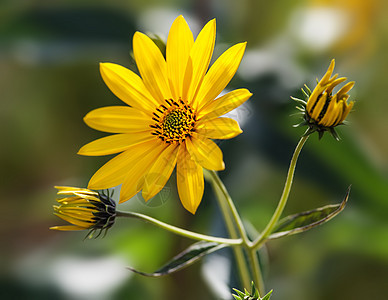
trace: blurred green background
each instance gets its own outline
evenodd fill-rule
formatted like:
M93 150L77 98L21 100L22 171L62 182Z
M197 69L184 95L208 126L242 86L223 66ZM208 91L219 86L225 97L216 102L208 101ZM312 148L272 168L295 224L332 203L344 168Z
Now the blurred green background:
M247 50L238 72L228 88L248 87L254 94L247 104L232 113L241 123L244 133L233 140L221 142L227 169L220 173L242 215L260 230L269 219L281 194L292 152L304 129L291 127L300 120L289 96L301 96L300 89L305 83L314 88L315 78L323 76L332 58L336 58L336 72L357 82L350 94L356 104L349 118L350 126L339 127L342 142L335 142L328 134L319 142L316 135L310 138L300 157L293 188L285 214L290 214L340 202L349 184L353 185L347 209L331 222L306 233L270 242L267 249L269 263L266 268L267 289L274 289L273 299L303 300L344 299L386 299L388 274L388 102L385 95L388 72L388 2L376 0L259 1L253 0L148 1L144 0L79 1L22 1L2 0L0 4L0 106L1 154L0 299L228 299L229 290L224 288L223 281L232 280L232 286L236 288L235 271L226 258L231 254L227 251L173 275L157 279L139 277L124 268L129 265L149 273L189 245L190 241L170 234L135 220L119 220L104 239L84 240L85 232L53 232L48 227L64 223L51 214L56 195L53 185L86 186L90 176L109 158L76 156L76 152L83 144L105 135L86 127L81 118L96 107L122 104L103 83L98 70L98 62L113 62L129 67L133 66L130 56L133 33L137 30L156 33L165 38L174 19L180 14L184 15L195 35L205 22L215 17L217 21L217 39L213 60L232 44L248 40ZM144 213L186 228L209 234L226 235L210 185L206 185L204 198L195 217L185 211L177 199L175 183L172 179L162 192L147 205L137 196L119 208ZM213 280L218 280L218 296L214 295Z

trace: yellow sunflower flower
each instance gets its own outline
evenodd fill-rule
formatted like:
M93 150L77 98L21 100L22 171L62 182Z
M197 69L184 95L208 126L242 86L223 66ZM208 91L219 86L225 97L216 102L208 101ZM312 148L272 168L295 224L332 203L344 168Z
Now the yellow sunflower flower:
M103 230L107 230L114 224L116 215L116 204L110 197L91 190L74 187L65 187L57 186L58 192L57 194L64 197L56 200L61 205L54 205L54 214L73 225L58 226L50 227L50 229L66 231L81 230L90 230L88 235L90 238L96 230L100 230L100 235Z
M224 164L221 149L210 139L227 139L235 137L242 132L237 122L229 118L220 117L245 102L252 95L247 89L237 89L217 98L235 74L245 50L246 43L236 44L223 53L208 70L214 47L216 32L216 23L214 19L207 23L194 41L192 33L183 17L179 16L172 24L167 41L165 58L152 40L140 32L134 33L133 46L134 57L141 77L120 65L109 63L100 63L100 69L102 78L113 93L129 106L115 106L96 109L87 114L84 119L87 125L98 130L116 134L99 139L83 146L78 153L82 155L104 155L120 153L99 169L90 180L88 187L92 189L104 189L122 184L120 196L120 203L128 200L141 190L146 201L153 197L163 188L176 166L178 193L184 207L194 215L202 199L204 188L203 168L211 170L224 170Z
M346 76L338 78L338 74L332 75L336 61L333 59L326 73L318 83L314 90L312 91L305 85L307 91L302 90L307 99L307 102L300 99L291 97L295 101L302 105L299 109L304 113L304 122L298 125L308 125L309 129L306 134L306 135L316 131L319 133L319 137L322 137L324 132L329 131L338 141L339 137L333 128L342 124L351 110L355 102L346 103L349 97L348 93L353 87L355 82L350 82L346 84L333 95L333 89L339 84L347 80Z

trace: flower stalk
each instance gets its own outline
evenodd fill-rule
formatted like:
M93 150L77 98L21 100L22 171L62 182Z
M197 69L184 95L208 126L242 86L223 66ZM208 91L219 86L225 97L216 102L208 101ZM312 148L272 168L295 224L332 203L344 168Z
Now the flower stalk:
M249 244L249 240L247 234L240 216L239 215L237 210L232 199L229 194L226 188L219 177L216 171L209 171L210 175L212 179L212 182L217 186L229 209L230 213L232 216L236 227L240 235L244 242L244 244Z
M223 215L224 221L230 237L234 239L239 237L237 230L237 224L243 224L238 214L232 215L231 208L230 204L234 207L233 202L226 189L222 182L215 171L208 171L204 174L209 174L206 177L209 181L214 189L219 206ZM247 262L245 258L244 252L242 247L234 247L233 249L240 278L242 286L249 286L251 279L249 268ZM242 225L239 229L240 234L241 233L246 231ZM246 244L247 240L242 239L242 243ZM235 217L237 216L238 220L237 222Z
M252 242L247 236L243 223L231 198L219 177L215 171L209 171L209 179L216 193L219 204L224 217L227 228L231 237L234 238L240 237L242 240L242 244L238 247L234 248L237 263L241 279L243 285L247 287L247 277L252 276L260 294L264 294L264 284L257 255L257 250L265 243L266 239L271 233L279 220L282 214L287 202L293 181L297 160L302 149L309 136L310 135L303 135L298 143L291 160L285 185L277 207L269 222L258 238ZM245 249L248 257L249 264L252 274L250 274L244 254L243 249Z
M257 284L256 285L258 290L259 295L263 295L265 292L265 287L263 277L261 272L261 268L259 263L257 250L253 247L252 242L251 245L247 251L252 271L254 280L252 281Z
M242 239L232 239L210 236L194 232L177 227L163 222L149 216L138 213L130 212L116 211L116 217L136 218L152 224L166 230L178 235L196 240L202 241L213 242L221 244L224 244L232 246L241 245L242 243Z
M288 172L286 181L280 200L276 209L271 219L263 231L257 239L253 243L253 248L256 249L260 248L264 243L267 237L269 236L279 220L286 205L291 188L293 180L297 160L302 149L309 136L310 135L303 135L298 143L291 160Z
M260 294L264 293L264 284L258 259L257 253L248 237L243 223L234 204L234 203L227 190L218 175L215 171L209 171L210 176L209 177L211 183L216 193L218 202L221 208L229 234L233 238L241 237L242 241L242 245L234 248L234 251L241 280L243 286L249 286L252 276ZM248 265L244 253L245 249L249 264Z

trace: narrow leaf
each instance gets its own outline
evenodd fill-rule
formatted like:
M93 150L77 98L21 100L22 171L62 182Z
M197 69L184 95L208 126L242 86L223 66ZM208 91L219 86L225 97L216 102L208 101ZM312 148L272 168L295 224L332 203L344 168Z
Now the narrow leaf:
M228 246L228 245L209 242L200 241L192 245L182 252L176 256L164 266L152 273L147 273L136 270L131 267L126 267L130 270L141 275L151 277L158 277L170 274L178 271L192 264L200 259L204 256Z
M316 209L288 216L289 217L284 218L279 221L278 225L268 239L274 239L285 236L295 234L306 231L310 229L326 222L330 220L340 213L345 207L349 197L351 186L349 186L345 197L343 201L339 204L333 205L329 205Z

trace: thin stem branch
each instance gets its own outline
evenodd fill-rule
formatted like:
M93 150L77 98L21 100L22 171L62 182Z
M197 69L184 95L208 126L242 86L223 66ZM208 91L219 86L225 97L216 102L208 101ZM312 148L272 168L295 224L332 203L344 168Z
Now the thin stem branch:
M193 232L165 223L156 219L139 213L129 212L116 211L116 216L121 217L134 218L142 220L157 226L161 228L179 235L196 240L203 241L213 242L232 246L241 245L243 241L240 239L234 239L215 237Z
M277 207L271 219L261 234L253 243L253 248L256 249L260 247L265 241L268 236L269 236L279 220L286 205L291 188L293 180L296 164L300 153L303 146L308 139L309 135L305 136L302 136L295 150L292 158L290 164L285 185L280 199Z
M262 276L258 258L257 254L257 250L253 249L255 248L251 248L246 252L248 252L248 256L249 258L252 271L256 288L258 289L259 295L263 295L265 294L264 281Z
M229 208L229 210L233 218L235 226L236 226L239 233L244 242L244 244L249 245L250 241L246 233L245 228L236 208L232 199L223 183L219 177L216 171L209 171L210 174L214 183L218 188L222 194L223 198L225 199L227 204Z
M213 188L216 195L221 212L222 212L226 227L231 238L235 239L239 237L235 224L234 219L230 210L230 207L226 198L230 198L224 186L220 180L217 174L211 174L214 172L211 171L207 172L210 176L208 178ZM236 261L237 267L240 277L241 283L244 288L249 288L251 282L249 268L245 259L244 252L242 247L234 247L233 249Z

